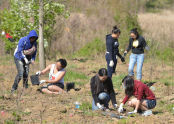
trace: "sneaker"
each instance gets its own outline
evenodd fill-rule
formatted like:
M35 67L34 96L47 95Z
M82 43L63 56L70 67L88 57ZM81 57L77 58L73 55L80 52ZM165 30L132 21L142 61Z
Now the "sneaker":
M146 110L148 111L144 111L142 114L142 116L148 116L152 115L152 111L150 110Z

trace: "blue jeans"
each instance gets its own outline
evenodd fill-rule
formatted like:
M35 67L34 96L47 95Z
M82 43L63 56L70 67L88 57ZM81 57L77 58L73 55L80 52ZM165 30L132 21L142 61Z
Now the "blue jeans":
M99 93L98 98L100 102L100 104L103 104L104 106L104 107L108 108L108 104L110 100L110 98L108 94L104 92L100 93L100 95ZM92 101L92 110L98 110L99 109L95 103L94 98Z
M142 78L142 70L144 59L144 54L133 54L133 52L130 56L129 66L128 70L129 76L134 76L134 67L137 62L137 80L141 80Z
M108 77L112 78L112 74L115 73L117 62L116 56L115 54L112 58L114 63L114 66L112 67L109 66L110 61L109 54L107 52L105 56L107 63L107 65Z

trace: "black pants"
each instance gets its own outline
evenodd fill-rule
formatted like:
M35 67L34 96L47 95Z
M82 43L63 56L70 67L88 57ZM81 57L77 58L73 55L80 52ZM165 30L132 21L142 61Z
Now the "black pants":
M15 57L14 59L18 73L15 78L14 83L12 87L12 89L16 90L18 87L18 85L21 79L23 78L23 87L28 88L28 80L29 68L29 64L25 64L25 62L17 59Z
M114 63L114 66L112 67L109 66L110 61L109 56L109 54L107 52L105 57L107 62L107 65L108 77L112 78L112 74L115 73L117 62L116 56L115 54L112 58Z

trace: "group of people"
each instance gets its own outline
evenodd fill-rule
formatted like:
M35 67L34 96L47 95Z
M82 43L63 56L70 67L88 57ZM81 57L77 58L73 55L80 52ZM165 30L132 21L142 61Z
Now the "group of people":
M156 99L154 93L150 90L148 86L141 82L142 76L142 70L144 59L144 49L149 50L149 48L146 43L145 39L141 36L139 34L136 28L135 28L130 31L130 35L129 44L126 50L125 51L123 56L120 54L119 49L119 44L118 39L121 33L121 30L115 26L114 26L111 34L106 35L106 49L107 49L106 53L107 69L103 68L101 68L95 76L91 78L90 85L93 99L92 104L92 109L95 110L101 109L102 110L109 110L109 102L111 99L113 107L116 109L118 108L118 112L124 112L125 109L123 107L126 103L128 101L128 106L132 107L135 109L131 112L128 113L130 114L134 114L138 112L139 112L146 116L151 115L152 113L151 109L153 109L156 105ZM116 72L117 59L117 55L121 60L123 62L125 62L125 57L130 50L132 50L130 57L128 72L128 75L124 77L122 81L122 85L125 93L125 97L119 107L116 101L115 92L113 87L112 78L112 74ZM134 78L134 67L137 62L137 75L135 80ZM132 100L129 100L133 95L135 97L131 99Z
M91 88L92 97L93 97L92 105L92 109L95 110L101 109L102 110L109 110L109 101L111 100L114 108L118 108L119 113L124 111L123 105L128 101L131 96L136 96L128 102L128 105L134 108L134 111L131 113L136 113L140 111L140 110L144 111L144 114L151 112L150 109L154 108L156 104L155 96L151 90L143 83L141 82L142 76L142 70L144 59L144 49L149 49L144 38L138 34L137 29L132 29L130 33L130 38L128 47L123 56L119 53L119 44L118 39L121 33L120 29L114 26L111 34L106 36L106 48L107 50L105 55L107 63L107 69L101 68L95 76L91 78L90 84ZM32 30L28 35L20 39L14 53L14 59L18 73L15 78L14 83L11 90L12 94L16 90L21 79L23 78L23 87L28 89L28 83L29 65L35 61L37 50L37 42L38 36L35 30ZM48 65L44 70L36 72L37 75L43 75L49 72L49 80L40 80L40 84L44 83L48 85L42 85L41 90L43 93L54 94L58 94L64 92L64 77L66 73L65 69L67 65L67 61L64 59L58 59L55 64ZM122 60L120 61L125 62L125 55L132 49L132 54L130 55L130 59L128 71L128 75L122 80L122 84L126 95L123 101L120 105L119 108L117 103L112 81L112 74L116 72L117 60L117 56ZM137 62L137 80L134 80L134 67Z

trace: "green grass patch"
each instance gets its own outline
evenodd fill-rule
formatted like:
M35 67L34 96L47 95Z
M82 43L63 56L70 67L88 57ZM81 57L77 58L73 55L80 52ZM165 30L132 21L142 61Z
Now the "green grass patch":
M174 104L167 104L166 106L166 110L174 114L174 110L173 107L174 109Z
M117 75L112 77L112 81L113 81L114 88L120 89L120 88L122 84L122 79L126 76L123 74L119 75Z
M77 72L70 70L69 69L66 73L65 78L66 81L75 81L80 79L83 80L89 79L88 78L85 74Z
M106 48L105 47L105 42L101 41L99 38L95 38L92 42L87 43L86 45L76 52L74 53L73 57L80 57L78 56L83 57L92 57L102 54L104 54Z

